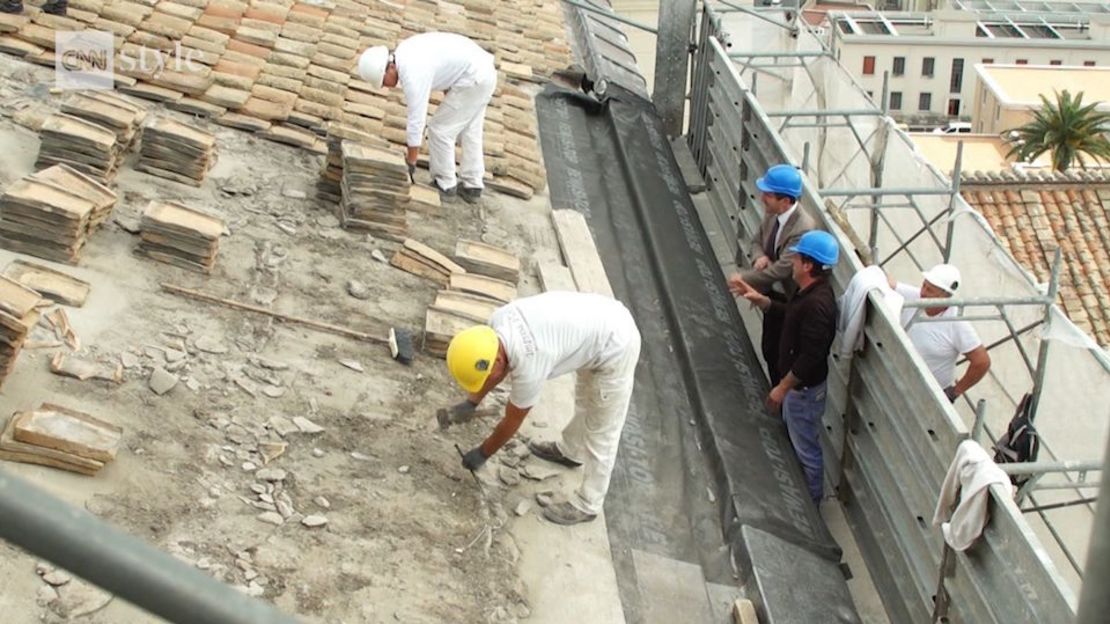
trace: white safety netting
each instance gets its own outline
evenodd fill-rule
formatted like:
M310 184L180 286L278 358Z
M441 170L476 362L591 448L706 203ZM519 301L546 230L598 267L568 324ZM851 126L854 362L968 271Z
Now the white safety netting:
M781 134L795 164L801 164L807 152L806 175L819 189L950 189L949 164L943 173L932 167L888 117L856 113L847 128L844 116L806 117L805 111L878 111L877 106L832 55L778 59L778 68L770 58L737 59L736 66ZM1110 429L1110 356L1056 308L1047 324L1040 324L1011 341L1005 338L1046 318L1043 305L1005 305L1011 326L1000 320L978 320L974 324L985 345L1006 341L990 350L992 365L990 375L969 393L970 402L960 401L957 407L970 429L974 419L973 402L987 400L987 444L1004 429L1022 395L1034 388L1034 373L1026 363L1037 364L1043 343L1046 347L1043 388L1036 422L1044 443L1040 461L1101 459ZM953 216L948 215L950 195L914 195L918 210L908 207L883 207L876 238L877 257L898 280L915 285L921 282L920 266L927 268L942 261L950 221L953 229L950 261L962 270L960 297L1016 300L1037 298L1046 292L1047 284L1036 284L1032 274L1013 259L981 216L957 196ZM1026 516L1056 559L1058 568L1076 587L1086 551L1093 506L1081 505ZM731 52L823 52L822 38L804 29L796 33L745 13L723 13L722 28L732 42ZM867 244L872 227L874 197L832 198L833 203L844 205L851 228ZM1096 489L1077 490L1039 490L1025 506L1064 502L1098 494ZM973 316L998 315L995 307L968 307L963 313ZM907 204L906 196L882 196L883 204ZM922 229L927 221L933 224L902 251L893 253ZM791 111L802 112L791 120L773 115ZM1065 482L1065 475L1045 476L1045 482ZM765 13L781 20L783 13ZM816 127L821 120L831 126Z

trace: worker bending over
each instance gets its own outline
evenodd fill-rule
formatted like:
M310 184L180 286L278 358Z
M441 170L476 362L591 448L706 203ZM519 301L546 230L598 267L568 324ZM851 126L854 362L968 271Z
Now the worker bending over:
M504 416L489 437L464 455L463 466L476 471L517 432L528 412L538 401L545 381L572 372L577 374L575 415L562 432L561 440L553 442L530 441L529 448L536 457L570 467L584 466L582 483L574 495L565 501L551 503L541 512L548 521L566 525L593 520L603 507L634 384L634 375L642 340L630 312L618 301L607 296L572 292L551 292L516 300L495 310L488 325L473 326L453 337L445 357L452 376L470 397L451 409L456 420L473 412L486 395L507 377L512 387Z
M430 171L435 186L446 199L458 195L469 203L478 202L484 185L483 130L485 112L496 87L497 76L493 56L465 36L449 33L432 32L415 35L400 42L392 53L384 46L372 47L363 52L358 61L358 75L376 88L402 86L408 111L406 137L407 143L406 160L410 173L414 171L426 123L428 132ZM426 121L431 91L444 91L446 94L430 121ZM461 137L462 147L461 171L456 179L455 146Z

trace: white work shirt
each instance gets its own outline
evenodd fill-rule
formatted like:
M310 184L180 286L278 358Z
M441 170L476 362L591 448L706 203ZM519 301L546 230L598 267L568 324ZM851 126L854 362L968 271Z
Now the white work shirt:
M940 317L953 317L952 322L920 322L926 318L937 318L927 316L924 310L921 310L917 321L906 331L912 343L924 360L942 388L948 388L956 382L956 362L960 355L968 353L983 344L969 321L959 320L955 308L950 307L942 313ZM894 288L908 302L921 300L920 288L900 283ZM914 308L904 308L901 317L902 326L908 324L918 309Z
M638 332L631 315L622 303L612 298L600 295L572 292L550 292L519 299L497 309L491 317L490 324L499 337L506 351L509 367L508 377L511 383L510 402L519 408L531 408L538 402L544 381L581 369L594 370L604 367L607 362L623 353Z
M797 209L797 203L794 203L791 208L777 217L778 227L776 234L775 241L773 241L773 247L777 249L783 233L786 227L788 221Z
M410 37L398 44L394 52L394 58L401 86L405 95L408 116L406 136L407 146L421 146L426 122L429 97L432 91L445 91L454 87L472 86L482 71L493 67L494 57L468 38L461 35L451 33L429 32Z

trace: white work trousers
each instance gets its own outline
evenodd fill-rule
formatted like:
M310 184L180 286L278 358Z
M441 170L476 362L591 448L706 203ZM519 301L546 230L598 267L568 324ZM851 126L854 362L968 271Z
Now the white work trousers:
M600 512L608 489L633 389L635 369L639 358L641 340L638 331L633 328L623 350L596 369L577 371L575 407L575 415L563 430L558 446L564 456L583 463L583 478L580 487L569 500L577 509L594 515Z
M483 179L485 172L483 150L483 129L485 113L496 86L497 74L491 61L489 67L477 71L474 84L462 87L457 86L450 88L428 123L429 161L430 172L441 189L449 189L456 186L455 146L461 135L462 151L462 161L459 177L466 188L483 188Z

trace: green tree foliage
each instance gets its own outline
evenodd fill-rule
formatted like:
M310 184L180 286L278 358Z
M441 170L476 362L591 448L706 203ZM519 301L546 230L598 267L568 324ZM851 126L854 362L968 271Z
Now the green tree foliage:
M1004 134L1011 145L1008 155L1024 162L1032 162L1047 151L1052 155L1053 170L1061 171L1078 166L1085 168L1092 162L1110 162L1110 140L1106 137L1110 130L1110 113L1096 110L1099 102L1083 105L1083 92L1073 97L1068 90L1055 93L1055 103L1041 94L1042 108L1035 112L1033 120Z

